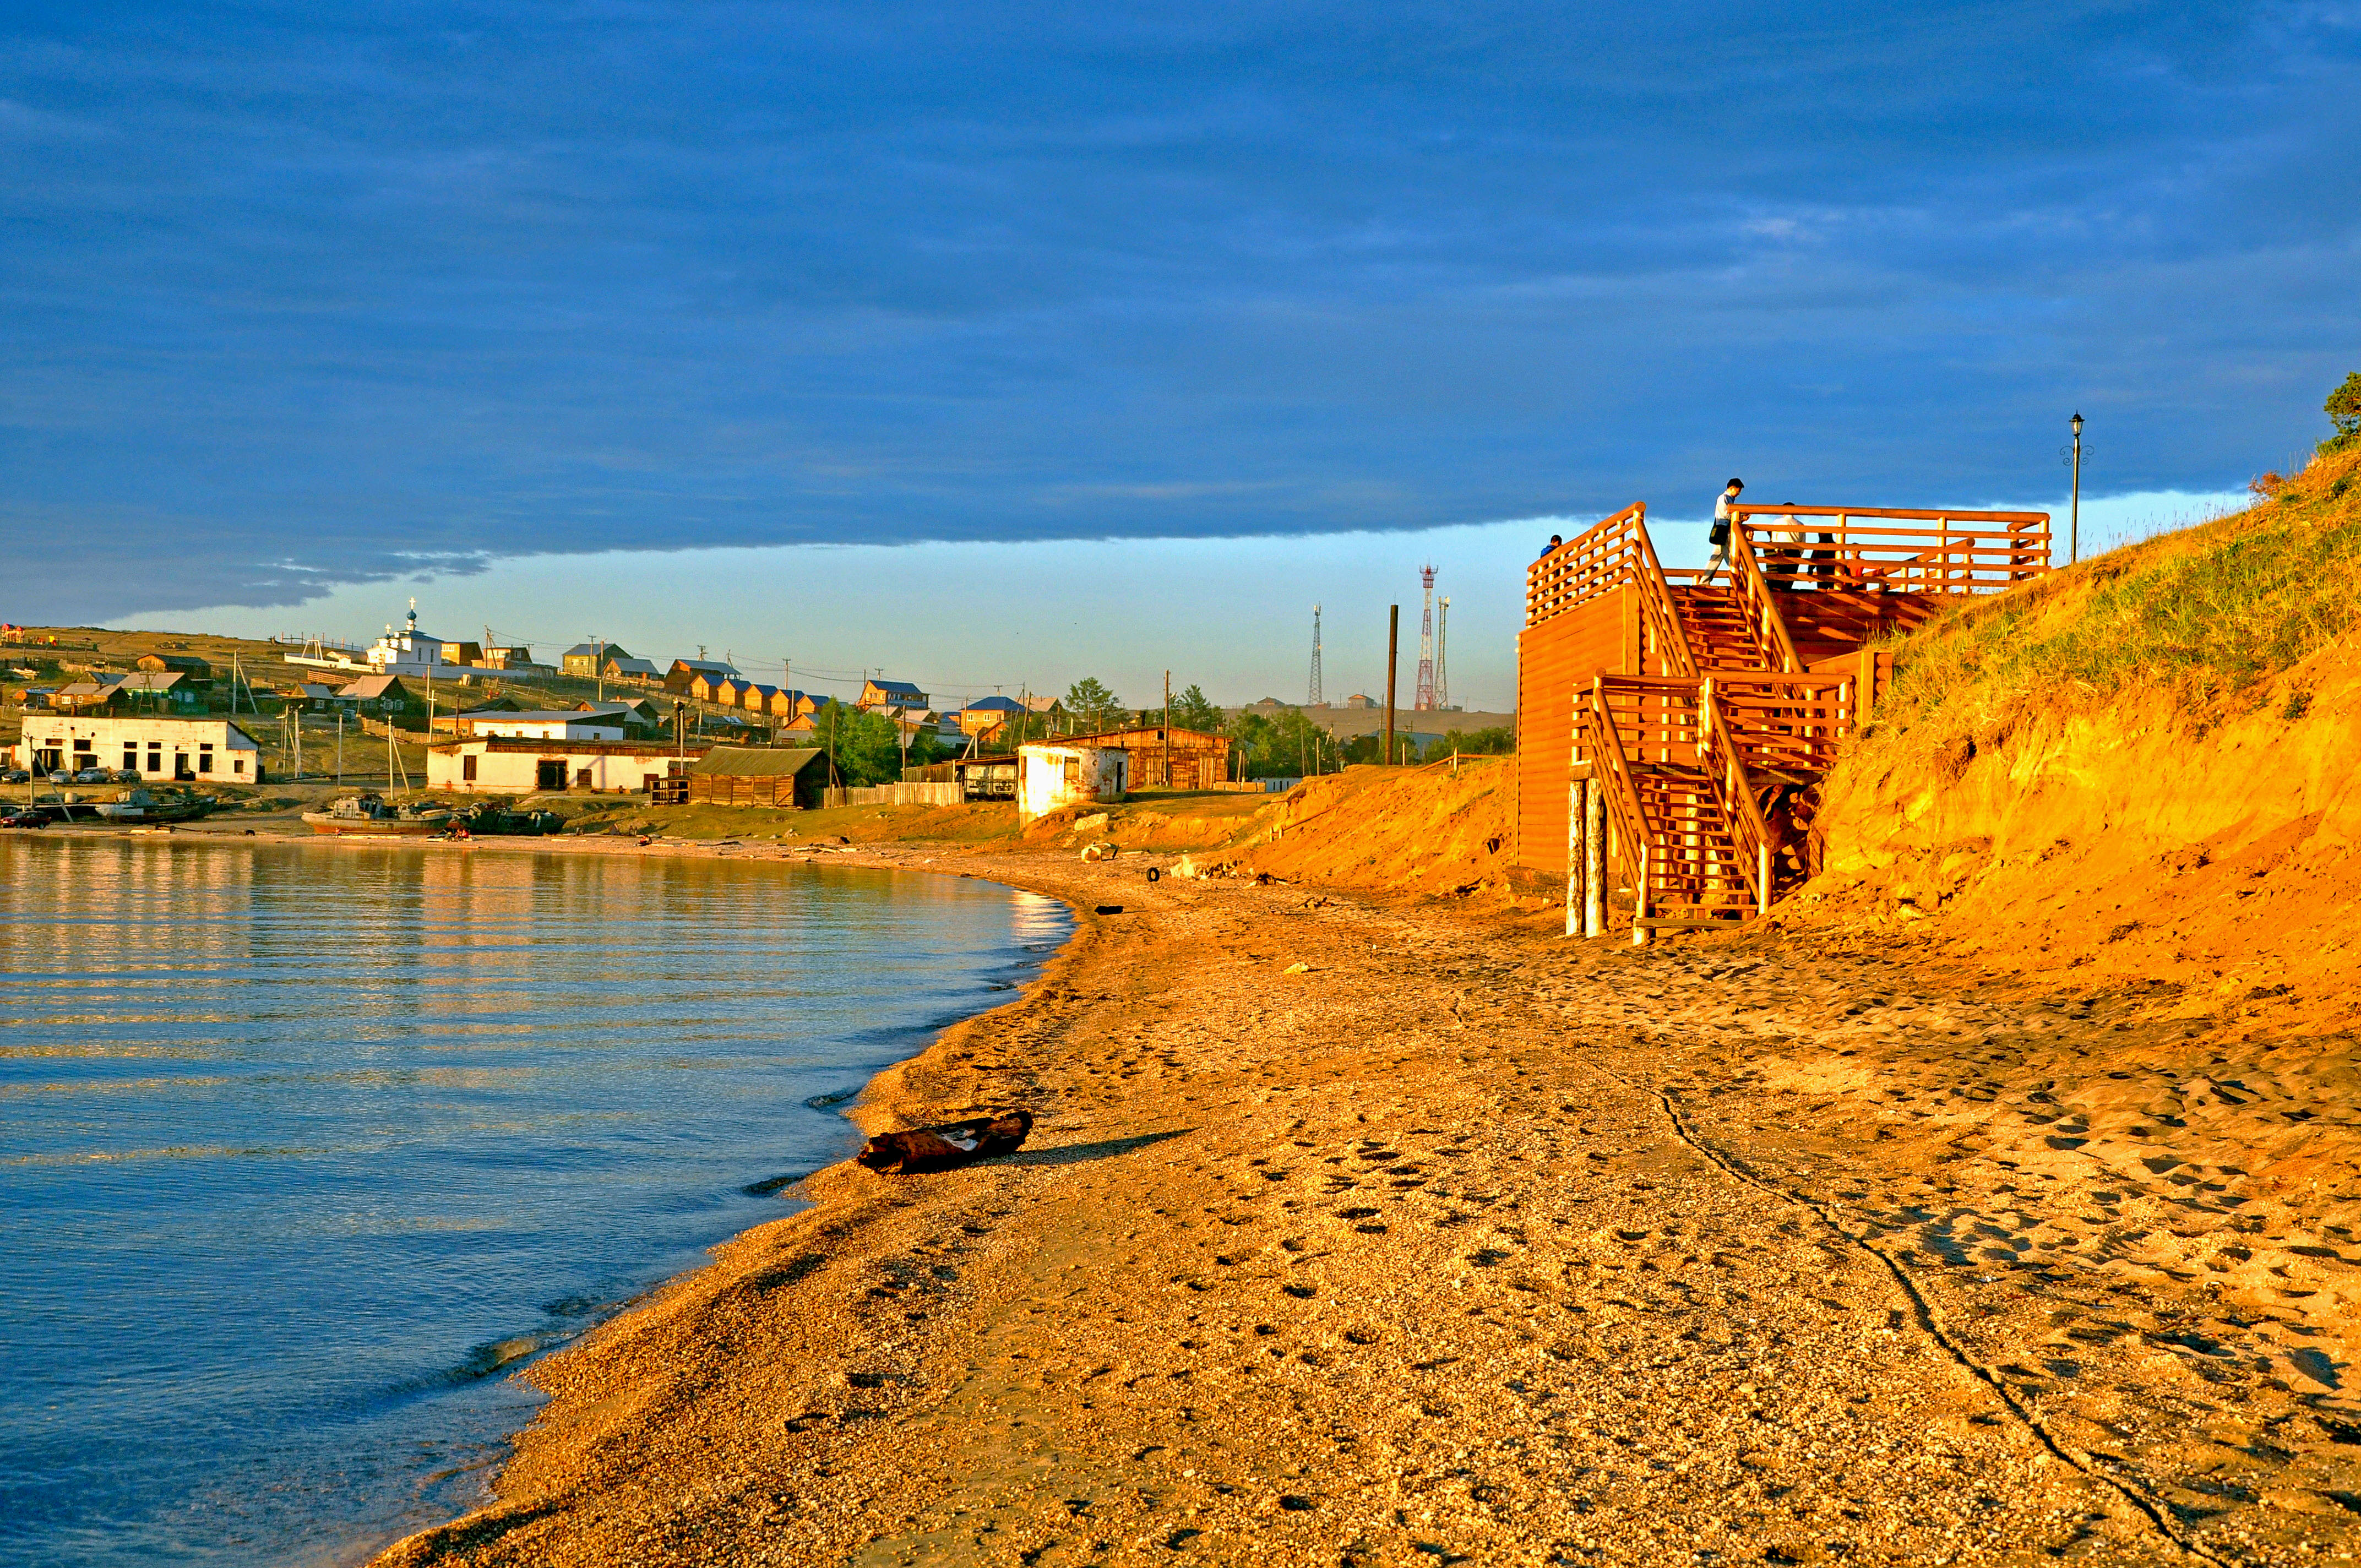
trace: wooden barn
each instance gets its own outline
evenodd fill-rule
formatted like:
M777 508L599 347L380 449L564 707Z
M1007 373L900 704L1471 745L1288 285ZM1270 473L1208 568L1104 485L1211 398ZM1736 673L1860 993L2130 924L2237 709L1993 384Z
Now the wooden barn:
M2048 571L2050 520L2043 513L1802 507L1735 509L1730 567L1717 580L1660 565L1639 503L1543 555L1529 568L1524 630L1520 633L1514 858L1522 868L1568 878L1568 929L1600 934L1609 905L1631 901L1638 939L1653 928L1741 919L1766 910L1779 890L1806 872L1804 853L1820 781L1891 675L1890 657L1871 645L1879 634L1916 626L1964 596L1993 593Z
M1231 740L1216 733L1176 727L1141 725L1060 739L1059 745L1118 748L1129 753L1128 789L1154 788L1202 789L1228 781Z
M807 809L821 806L828 777L826 752L817 749L784 750L722 746L714 748L685 771L687 802Z

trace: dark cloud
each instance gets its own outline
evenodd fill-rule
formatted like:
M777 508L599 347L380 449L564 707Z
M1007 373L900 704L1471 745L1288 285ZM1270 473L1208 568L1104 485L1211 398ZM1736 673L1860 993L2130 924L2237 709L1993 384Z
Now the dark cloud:
M398 574L421 557L707 543L1286 532L1609 510L1639 494L1674 511L1735 469L1812 498L1956 502L2049 495L2063 413L2091 416L2099 489L2223 488L2302 443L2324 389L2361 359L2350 308L2361 250L2361 11L2330 3L2166 11L2122 5L1201 7L606 4L22 9L0 49L0 514L31 620L304 597L313 582Z

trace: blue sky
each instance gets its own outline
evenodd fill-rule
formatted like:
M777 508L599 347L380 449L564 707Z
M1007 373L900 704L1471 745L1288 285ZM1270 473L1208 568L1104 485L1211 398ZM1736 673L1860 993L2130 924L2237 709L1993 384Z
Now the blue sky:
M305 624L373 584L390 616L411 580L497 579L512 619L569 626L581 574L598 553L744 550L783 570L802 546L975 543L1149 587L1167 555L1124 541L1378 536L1606 512L1642 496L1659 517L1695 516L1730 472L1765 499L1913 505L2046 504L2060 496L2064 414L2090 417L2093 494L2219 494L2317 440L2325 390L2361 361L2361 5L1602 5L1015 6L962 5L16 5L0 38L0 525L11 542L0 617L42 621L229 612ZM1334 540L1237 553L1320 598L1319 562L1377 557ZM1234 633L1268 652L1270 687L1299 677L1301 628L1275 610ZM898 620L970 613L961 595L933 589ZM1192 650L1135 650L1142 670Z

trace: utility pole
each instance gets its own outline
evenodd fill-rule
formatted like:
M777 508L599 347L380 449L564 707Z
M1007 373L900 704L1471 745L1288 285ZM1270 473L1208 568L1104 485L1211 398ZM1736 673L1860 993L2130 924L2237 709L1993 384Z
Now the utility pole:
M1386 686L1386 718L1384 761L1386 766L1392 766L1395 759L1396 708L1396 689L1398 657L1399 604L1389 607L1389 643Z
M2078 410L2071 417L2070 424L2072 434L2071 462L2072 469L2072 488L2070 507L2070 565L2079 561L2079 479L2082 453L2081 434L2084 422Z
M1171 753L1170 723L1171 712L1170 672L1168 668L1164 675L1164 708L1161 730L1163 740L1163 779L1165 787L1171 788L1172 777L1170 766Z
M340 707L337 712L337 732L335 760L335 773L336 783L341 786L342 781L345 717L343 711Z
M597 677L597 700L603 703L603 642L594 634L593 638L594 662L594 674Z

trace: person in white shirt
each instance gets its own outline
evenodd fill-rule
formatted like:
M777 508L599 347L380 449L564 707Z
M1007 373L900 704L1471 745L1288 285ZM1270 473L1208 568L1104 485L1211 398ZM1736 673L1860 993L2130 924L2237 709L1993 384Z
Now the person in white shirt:
M1730 510L1742 492L1743 485L1740 478L1732 477L1716 500L1709 539L1712 551L1702 582L1710 585L1719 570L1730 561L1731 526Z

